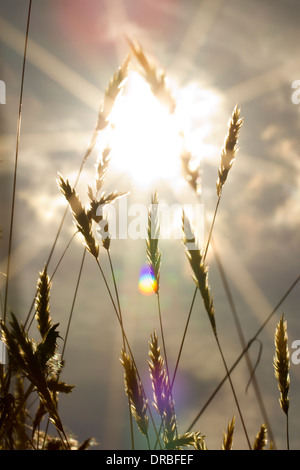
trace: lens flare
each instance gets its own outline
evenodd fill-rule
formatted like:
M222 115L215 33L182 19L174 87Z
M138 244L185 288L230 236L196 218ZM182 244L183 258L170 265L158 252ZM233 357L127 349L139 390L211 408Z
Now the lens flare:
M139 285L139 291L144 295L151 295L156 292L157 287L157 283L154 274L153 270L149 265L145 265L141 268L140 272L139 281L138 287Z

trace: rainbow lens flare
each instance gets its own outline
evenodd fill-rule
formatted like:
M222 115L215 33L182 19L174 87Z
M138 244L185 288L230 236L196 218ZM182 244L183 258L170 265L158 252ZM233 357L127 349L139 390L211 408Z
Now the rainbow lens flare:
M152 267L148 265L144 265L141 269L140 271L139 284L139 291L144 295L151 295L156 292L157 288L157 284Z

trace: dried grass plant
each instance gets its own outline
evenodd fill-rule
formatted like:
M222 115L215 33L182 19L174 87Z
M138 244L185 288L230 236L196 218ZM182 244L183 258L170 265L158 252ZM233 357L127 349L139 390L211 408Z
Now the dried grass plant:
M263 322L255 335L246 343L232 367L228 367L223 350L220 343L212 292L208 277L207 253L212 240L212 234L224 186L237 155L239 134L243 123L238 105L234 107L221 153L216 184L217 192L217 202L206 245L200 248L191 225L184 212L182 221L183 249L186 253L196 288L181 341L173 375L171 378L167 355L166 332L163 326L160 298L163 293L160 288L162 254L159 246L158 193L153 193L149 209L146 246L146 257L155 279L155 292L158 308L162 350L156 330L149 336L148 377L141 377L126 330L126 319L123 315L111 253L113 244L109 231L109 220L102 209L124 195L116 190L108 193L104 189L111 156L109 146L101 150L95 165L95 179L87 189L89 204L85 208L76 187L85 163L92 155L97 139L109 124L110 114L126 80L131 62L136 59L145 78L157 99L167 106L170 113L174 112L176 104L165 76L147 56L140 44L128 39L130 51L120 68L114 73L106 89L104 99L100 106L90 143L84 155L74 185L60 174L57 181L59 189L66 199L66 209L59 226L48 257L38 277L35 296L24 323L19 321L17 314L8 311L7 297L10 279L9 274L10 257L16 187L18 151L20 137L22 100L31 7L30 0L24 55L16 152L8 261L4 306L1 316L2 340L7 347L8 363L0 366L0 450L24 449L39 450L43 449L82 450L88 449L94 442L90 437L80 444L66 430L60 415L59 395L72 393L73 386L64 382L62 378L65 367L64 353L85 257L91 255L98 268L110 299L112 311L120 328L122 340L120 351L124 375L124 390L128 400L131 442L131 449L135 449L135 432L140 432L146 439L147 449L178 450L189 448L196 450L208 450L207 439L200 431L194 430L203 410L207 408L225 382L229 381L249 450L266 450L269 429L264 423L251 445L231 375L233 371L262 331L300 280L300 276L295 280ZM176 405L173 392L196 293L199 292L226 371L225 376L202 409L195 413L195 418L188 429L183 430L175 411ZM55 285L56 266L51 277L47 271L68 209L71 213L75 226L75 232L57 263L61 263L74 237L80 234L83 241L83 253L74 294L67 330L64 334L53 320L50 310L51 291ZM274 366L280 394L280 405L287 418L287 447L289 448L288 413L289 409L289 353L287 341L287 324L282 316L276 328ZM199 196L201 171L199 167L192 171L190 164L192 157L189 152L183 152L182 157L183 176L187 179L193 191ZM220 450L232 450L237 430L235 415L228 423L226 432L216 431L220 437ZM107 254L110 268L110 278L104 271L99 258L100 249ZM147 397L145 381L151 385L153 400ZM99 244L93 228L96 224L99 228ZM35 336L31 330L35 323ZM29 406L34 399L35 407Z

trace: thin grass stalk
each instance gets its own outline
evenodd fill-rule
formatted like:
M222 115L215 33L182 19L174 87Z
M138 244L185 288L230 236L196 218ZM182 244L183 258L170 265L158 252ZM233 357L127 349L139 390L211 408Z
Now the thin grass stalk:
M76 231L71 237L69 241L66 245L55 267L50 278L51 282L52 281L59 267L62 262L64 257L65 257L66 253L70 246L73 240L78 232ZM45 265L48 266L48 264Z
M217 200L213 217L210 229L209 236L207 241L206 246L203 257L204 263L206 260L206 259L212 236L213 231L220 203L221 199L221 195L219 195Z
M219 341L218 335L216 333L215 337L218 347L228 378L230 385L234 398L238 411L242 424L242 425L248 445L250 451L251 449L251 445L250 441L246 427L241 409L239 403L236 393L227 364L224 356L222 348Z
M219 340L215 318L215 313L212 296L211 297L208 281L208 275L207 268L203 260L205 255L202 256L199 248L198 248L196 239L190 224L183 211L183 220L182 224L183 228L183 242L188 259L193 272L193 278L197 288L200 291L203 301L212 329L222 360L224 366L228 375L228 369L224 354ZM231 377L228 377L233 395L239 414L245 434L249 449L251 449L251 445L243 417ZM205 253L207 253L206 249Z
M107 253L109 261L110 268L113 281L114 288L117 302L118 309L120 321L122 326L122 332L123 333L123 318L120 303L119 294L117 285L116 280L114 269L111 256L110 254L110 250L108 248ZM124 334L123 334L122 334L123 346L123 347L126 353L126 344L124 336Z
M289 431L289 413L287 413L286 418L286 434L287 446L287 450L290 450L290 446Z
M27 434L25 434L26 439L31 447L32 447L33 450L38 450L38 449L34 444L33 442Z
M32 4L32 0L30 0L28 10L27 21L23 59L21 82L20 96L19 103L19 110L17 126L16 146L15 157L15 161L13 183L13 189L11 209L9 240L8 253L6 275L6 283L5 290L4 307L3 320L5 324L6 318L9 286L10 268L12 245L13 230L14 224L15 202L16 197L17 175L18 170L19 148L21 128L23 97L25 74L26 63L29 32Z
M164 336L164 330L163 326L161 308L159 292L156 296L157 298L157 303L159 318L160 328L162 337L163 347L165 359L166 367L167 377L170 378L167 356L166 352L166 348Z
M89 156L93 150L96 143L99 132L105 128L108 122L107 119L112 108L112 104L120 92L122 83L126 77L130 60L130 54L128 56L122 65L112 78L106 90L104 102L101 105L99 111L95 128L88 147L82 159L75 181L73 188L76 189L85 164ZM52 245L47 259L45 264L48 267L52 258L59 237L66 217L68 212L68 207L66 207L61 220ZM29 320L34 304L33 302L32 304L24 324L26 326Z
M221 154L221 160L218 173L217 188L217 201L211 226L208 238L203 256L193 254L192 250L187 250L191 266L194 271L194 278L196 283L196 287L195 291L199 288L208 314L213 331L222 360L227 374L229 373L225 358L219 341L214 316L214 311L212 301L210 298L209 290L206 285L205 262L212 235L213 230L221 198L222 188L227 178L229 171L234 163L237 151L238 134L243 122L240 118L240 109L236 106L233 112L228 131ZM230 376L228 376L233 395L236 403L249 448L251 450L251 445L234 387ZM184 339L186 335L187 326L190 320L192 307L190 310L184 332ZM193 295L192 306L195 300L196 292ZM183 342L180 348L181 355Z
M270 313L257 331L255 335L249 340L247 345L235 361L229 370L230 375L232 373L251 346L256 340L265 327L292 291L300 281L300 274L293 282L278 302L274 308ZM220 382L200 410L190 425L187 429L187 432L191 431L204 412L217 394L220 390L228 378L227 374Z
M106 126L108 122L107 120L111 111L114 100L116 99L121 89L122 83L126 77L130 60L130 56L128 56L122 65L112 78L106 90L104 101L100 107L95 128L88 147L82 159L81 163L74 185L74 189L76 189L85 164L87 160L94 148L100 131L102 131ZM51 259L64 222L68 209L66 208L61 221L46 263L48 265Z
M120 303L119 294L116 281L115 274L109 248L105 251L107 251L108 258L112 276L118 308L120 320L122 325L122 334L123 348L125 352L125 354L127 350L125 338L123 333L124 329L123 318ZM129 414L130 420L131 443L132 450L136 449L135 448L134 440L133 425L132 412L130 404L130 398L128 397ZM147 440L149 445L149 440L147 435Z
M4 312L4 308L3 299L2 291L0 288L0 308L1 310L0 317L3 317Z
M148 211L148 235L146 243L147 253L148 262L154 276L156 284L153 288L157 298L157 302L161 335L166 365L167 374L170 380L167 356L163 325L162 318L160 300L159 294L160 288L160 276L161 254L158 245L159 234L158 211L158 196L156 192L152 196L150 207Z
M174 417L175 415L174 402L172 390L172 385L170 379L170 374L167 360L166 349L164 338L164 332L163 328L162 319L161 309L159 292L156 293L159 317L160 327L162 338L164 352L165 360L166 367L167 381L169 385L170 397L171 397L173 412ZM178 436L177 422L175 420L175 431L177 438Z
M167 378L170 390L172 403L174 404L172 393L171 381L168 363L165 339L162 317L160 297L160 276L161 254L158 243L160 231L158 216L158 195L155 191L151 199L151 204L148 213L148 227L147 232L148 234L146 242L146 250L148 262L154 276L156 283L155 287L153 289L156 295L160 328L164 353L166 368ZM175 423L175 428L176 434L178 437L177 423ZM175 411L173 409L174 414L175 416Z
M42 450L44 450L46 441L46 437L48 432L50 422L48 418L46 425L44 436L42 447Z
M61 356L61 360L63 360L64 356L70 329L71 323L73 316L74 308L78 292L79 286L81 280L83 268L84 263L86 254L86 249L84 248L80 266L78 276L74 293L72 301L71 309L69 315L68 322L65 335L62 351Z
M217 250L212 236L211 239L211 244L224 288L238 334L243 351L247 344L240 323L235 304L229 285L227 278L221 259ZM262 395L260 391L259 385L256 379L254 370L251 361L249 354L246 351L245 357L249 372L250 372L251 378L259 406L263 417L265 421L269 431L270 437L273 443L275 449L276 449L275 440L264 404Z
M56 236L49 255L45 265L48 269L50 262L50 261L53 255L56 244L58 239L67 213L69 209L67 205L61 221L60 226L56 234ZM77 230L72 236L70 240L67 244L63 251L63 252L54 269L51 279L53 278L66 253L69 248L71 243L78 232ZM35 298L36 297L34 297L28 312L24 323L24 327L26 328L29 321L29 323L28 330L32 324L33 320L33 317L30 321L30 317L34 306ZM75 189L76 185L74 185Z
M98 259L95 259L107 289L110 298L116 315L119 322L126 345L128 349L129 355L132 361L134 366L135 366L138 377L142 385L142 389L146 400L146 395L145 390L142 383L134 357L126 334L121 320L114 300L109 286L103 270ZM151 419L156 437L158 437L158 434L150 407L148 407L149 415Z
M175 368L175 370L172 381L172 384L174 384L182 352L185 340L193 309L198 290L197 286L195 288L192 300L186 322L183 335L181 342ZM211 226L208 238L203 256L203 263L205 263L207 254L209 247L211 239L216 218L221 198L221 193L218 197Z
M183 242L188 259L193 272L193 278L195 283L201 294L203 301L212 329L226 372L229 373L224 354L219 340L215 318L215 313L212 296L211 297L208 281L208 275L207 268L203 260L203 258L199 248L198 248L195 236L189 222L184 213L183 214ZM249 449L251 449L251 445L243 417L233 383L230 376L228 376L229 382L242 424L245 434Z
M194 304L198 290L196 287L193 297L192 302L190 307L189 312L185 326L184 331L179 350L179 353L178 353L173 376L171 386L173 388L178 369L182 353L185 340L191 316L193 309Z
M175 378L176 374L183 348L184 343L186 336L187 331L190 321L193 308L195 300L198 290L197 286L194 291L194 292L191 304L185 326L184 331L183 337L181 343L177 360L175 371L172 382L174 383ZM219 196L217 201L211 226L208 239L206 245L205 250L203 256L203 263L205 263L207 254L212 236L212 234L216 218L217 212L219 207L220 201L221 196Z
M95 260L102 276L118 320L120 324L123 337L124 337L132 359L133 361L133 355L130 349L129 344L124 329L121 317L117 308L105 275L99 261L99 246L96 242L92 230L92 221L96 215L92 212L91 214L85 210L75 189L69 184L68 180L65 181L60 175L58 183L62 192L69 203L77 229L83 236L85 240L85 249L88 250ZM114 193L107 196L106 200L110 202L120 195ZM106 239L103 242L103 246L107 249L109 246Z
M198 290L197 286L195 288L192 300L187 318L181 343L178 354L174 373L172 381L172 386L173 386L176 376L179 364L181 357L184 344L193 309ZM218 209L220 202L220 197L219 195L217 202L210 231L206 246L203 257L203 263L205 263L206 258L212 235L214 225Z
M228 174L235 161L238 149L237 147L240 130L244 120L240 116L240 108L236 105L234 109L230 120L228 124L228 132L225 138L223 147L221 151L220 163L218 171L218 177L216 185L217 193L217 200L208 238L203 256L203 263L205 263L207 254L209 247L221 198L223 186L227 180ZM193 188L196 192L198 198L200 193L199 186L199 169L191 173L188 168L189 162L191 158L191 154L187 152L182 155L183 162L184 166L185 176ZM197 286L195 289L185 327L177 361L176 372L178 366L184 343L197 291ZM173 381L174 383L175 376L174 375Z
M109 233L109 225L108 220L104 216L102 212L101 215L95 218L94 220L101 222L103 226L100 230L100 235L102 238L102 245L105 249L107 254L114 287L115 295L116 297L122 333L123 349L126 353L127 351L125 338L123 333L124 329L123 318L121 308L119 295L114 269L110 252L111 237ZM102 188L104 181L108 168L110 160L110 148L106 147L102 152L101 159L100 157L98 161L96 166L95 189L96 197ZM130 398L128 396L128 402L130 423L131 443L132 451L135 447L134 441L133 422L132 411L130 402ZM94 203L95 200L92 188L89 188L91 203ZM96 213L97 216L97 210Z
M70 240L67 244L62 253L58 261L50 278L50 282L52 282L53 278L55 275L63 259L73 240L78 232L77 230L72 236ZM31 327L34 320L34 317L31 318L31 320L30 320L30 316L35 303L35 299L37 294L37 288L36 290L35 297L34 297L31 305L24 323L24 328L28 327L27 328L28 332L30 328ZM46 267L47 269L48 265L46 262L45 269ZM29 323L27 327L27 325L28 321Z

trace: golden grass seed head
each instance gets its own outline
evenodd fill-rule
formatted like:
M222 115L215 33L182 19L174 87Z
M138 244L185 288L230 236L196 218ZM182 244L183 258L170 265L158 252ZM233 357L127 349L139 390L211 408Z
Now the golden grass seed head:
M260 430L257 434L253 444L253 450L263 450L266 448L267 442L267 428L265 424L262 424Z
M275 335L275 347L274 366L275 376L278 382L278 386L280 393L280 405L285 414L289 413L288 412L289 406L289 396L288 398L290 382L289 371L290 365L288 343L287 327L287 323L284 319L283 313L277 325Z
M238 149L238 143L239 133L243 123L243 120L240 116L240 109L237 104L234 109L230 120L228 126L228 132L225 139L223 147L221 151L220 164L218 171L218 179L216 184L218 197L222 196L221 195L223 186L227 179L228 174L233 165L235 161Z
M153 405L157 412L162 418L166 405L167 396L166 383L167 377L165 367L164 360L161 354L161 350L158 344L158 338L156 332L154 331L150 338L149 347L150 345L149 354L149 361L148 361L153 392Z
M121 66L117 69L113 76L110 80L105 92L103 103L101 105L98 116L98 121L96 127L97 132L101 131L107 126L108 122L109 116L113 108L115 102L118 96L121 91L127 77L131 58L131 54L128 54Z
M83 207L79 197L74 188L72 188L68 180L64 180L64 178L59 174L58 185L63 195L64 195L70 206L71 210L76 226L78 230L83 236L85 241L85 245L88 251L97 259L99 254L99 247L95 240L91 230L91 221L87 213Z
M141 45L136 41L131 41L128 37L127 39L133 53L142 67L146 81L147 81L154 95L162 104L166 106L170 113L174 113L176 107L176 103L174 97L173 97L169 87L167 86L165 73L157 69L155 65L149 61L145 54Z
M159 292L160 271L161 263L161 253L158 245L160 229L159 231L158 210L158 196L156 191L152 196L151 200L151 204L148 210L148 223L146 245L146 249L147 259L155 278L156 284L155 291L157 295Z
M133 362L127 353L123 349L121 352L121 363L124 369L124 377L125 391L130 401L131 410L133 415L140 430L146 437L148 433L149 419L147 415L147 402L144 395L141 383L137 375L137 371Z
M51 286L50 279L47 272L47 265L45 265L44 270L40 274L37 287L37 292L35 304L35 316L37 321L37 325L41 335L43 339L49 330L51 326L50 305L49 307L50 292Z
M235 416L233 416L232 420L228 423L227 432L225 433L224 431L223 436L222 450L232 450L233 446L233 438L235 426Z

